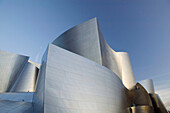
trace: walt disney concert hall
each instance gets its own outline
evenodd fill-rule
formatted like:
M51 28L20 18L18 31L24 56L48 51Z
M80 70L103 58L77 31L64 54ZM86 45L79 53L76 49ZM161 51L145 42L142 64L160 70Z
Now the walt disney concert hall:
M116 52L108 45L103 36L96 18L94 18L68 30L58 37L50 44L48 46L42 58L41 65L30 61L28 56L18 55L0 50L0 113L168 113L158 94L155 93L153 83L151 79L144 80L136 83L133 73L129 56L127 52Z

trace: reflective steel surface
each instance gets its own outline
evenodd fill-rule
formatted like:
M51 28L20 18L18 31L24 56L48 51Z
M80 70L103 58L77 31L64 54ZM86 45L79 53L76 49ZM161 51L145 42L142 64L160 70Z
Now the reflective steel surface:
M28 92L20 93L12 92L8 92L6 93L0 93L0 100L4 100L15 101L31 102L32 102L33 98L33 94L35 93L31 92L27 93Z
M142 86L146 89L148 93L154 94L155 92L154 91L154 87L152 79L148 79L140 81L140 84L142 84Z
M29 57L24 56L11 53L0 50L0 92L6 92L10 90L10 89L17 79L20 73L24 67L27 62L28 58Z
M45 86L41 86L41 89L45 92L39 93L35 93L35 97L45 99L41 101L44 102L44 113L52 113L57 111L59 113L97 113L121 113L126 109L129 104L128 99L126 95L127 90L124 86L119 78L113 72L106 68L90 60L65 50L54 45L50 44L48 49L45 66L44 72L40 72L39 76L46 79L44 82ZM38 82L39 85L43 80L43 79L39 81ZM36 104L35 107L40 103L35 101ZM42 94L44 94L43 96L42 98Z
M106 42L103 37L102 33L100 29L96 18L94 18L90 20L76 26L63 33L63 34L53 41L53 44L58 46L75 53L94 61L104 66L105 66L114 72L123 82L126 88L130 89L135 85L135 81L128 53L124 52L120 53L116 52L112 49L110 47Z
M0 113L32 113L33 111L32 103L28 102L24 102L14 101L0 100Z
M153 82L151 79L142 81L136 84L129 56L127 52L115 52L105 41L96 18L90 20L74 27L70 29L54 40L52 44L49 45L42 59L42 65L29 61L28 62L28 57L11 53L0 51L0 113L167 113L167 111L159 96L154 91Z
M135 107L131 107L131 111L133 111L130 113L154 113L154 108L150 106L137 106Z
M37 81L38 68L34 66L34 65L29 62L27 62L24 67L24 69L23 69L15 83L14 85L13 83L13 86L10 90L10 92L33 92L35 89L36 79Z

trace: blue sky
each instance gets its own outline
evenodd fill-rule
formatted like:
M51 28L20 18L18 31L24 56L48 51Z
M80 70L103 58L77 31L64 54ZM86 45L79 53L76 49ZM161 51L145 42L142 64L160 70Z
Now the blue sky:
M166 88L170 79L170 0L66 0L7 0L0 0L0 49L3 50L19 54L30 56L30 60L36 62L40 63L40 59L46 48L49 42L50 43L62 33L68 29L74 26L90 19L97 16L99 23L100 27L106 40L112 48L116 51L124 51L129 52L135 77L137 81L139 81L148 78L152 78L156 81L153 82L158 86L162 84L167 83ZM161 84L159 81L163 81Z

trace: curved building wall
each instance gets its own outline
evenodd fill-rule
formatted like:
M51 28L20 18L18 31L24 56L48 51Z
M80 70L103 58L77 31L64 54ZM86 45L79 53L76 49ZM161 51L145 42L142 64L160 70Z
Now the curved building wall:
M0 92L5 92L9 91L9 90L15 82L19 74L28 60L28 57L26 56L19 55L7 52L0 50Z
M100 29L99 27L98 29L99 33L100 45L101 53L102 61L102 65L113 71L121 80L122 78L122 72L121 63L121 59L119 55L116 54L118 53L114 51L107 43L104 39L104 38Z
M140 81L140 82L147 91L149 93L150 97L152 100L153 105L155 109L155 112L159 112L158 111L162 113L167 113L166 107L164 105L158 94L155 93L154 89L153 80L151 79L148 79L144 80Z
M78 25L74 27L63 33L63 34L53 41L53 44L63 48L70 51L87 58L96 62L106 67L111 70L122 80L124 84L128 89L132 88L135 84L136 83L134 77L129 57L126 53L126 55L123 54L121 55L110 48L110 47L106 42L103 37L102 33L100 29L96 18L93 18L93 19Z
M113 71L122 81L126 88L130 89L134 87L136 83L135 80L133 73L133 72L129 56L127 52L115 52L107 43L104 39L104 38L100 29L100 27L98 27L100 43L101 52L102 60L102 65Z
M162 112L160 113L167 113L167 110L163 103L158 94L156 94L156 97L158 101L160 111Z
M131 107L131 111L133 111L130 113L155 113L154 110L155 109L151 106L134 106L136 107Z
M48 48L47 48L42 58L41 63L40 69L38 74L35 90L35 92L33 96L34 113L44 113L44 101L45 85L45 80L46 68L47 58L48 52Z
M141 84L137 83L136 85L136 89L134 90L134 94L133 98L134 102L133 103L137 106L147 105L148 106L153 106L152 101L149 95L145 89Z
M96 18L95 18L88 21L78 25L68 30L61 35L56 39L53 42L53 44L70 51L85 57L96 62L100 64L102 64L101 57L99 41L98 34L97 22Z
M140 84L146 89L148 93L153 94L154 94L154 87L152 79L148 79L140 81Z
M134 77L132 68L129 56L127 52L117 52L117 54L120 58L119 57L120 61L121 67L120 65L121 71L121 76L123 84L129 89L132 89L135 85L136 84L135 79Z
M34 92L36 80L38 72L38 68L34 65L29 62L27 62L19 76L15 83L11 89L10 92Z
M50 113L54 112L63 113L100 113L124 113L124 111L129 105L129 101L127 95L126 95L128 90L126 89L119 78L113 72L106 68L88 59L78 55L70 52L54 45L50 44L48 51L46 69L44 70L45 74L44 105L44 113ZM38 75L41 76L43 75Z
M19 92L21 93L12 92L9 92L5 93L0 93L0 102L2 100L15 101L21 101L28 102L32 102L33 98L33 92L28 92L30 93L26 92L21 92L23 93Z
M32 64L39 69L40 69L41 65L41 64L36 63L29 60L27 61Z

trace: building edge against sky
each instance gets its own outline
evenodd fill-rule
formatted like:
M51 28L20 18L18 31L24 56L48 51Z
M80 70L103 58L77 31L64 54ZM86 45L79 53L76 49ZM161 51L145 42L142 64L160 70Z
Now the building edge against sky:
M112 49L110 47L106 42L99 27L97 20L97 18L94 18L90 20L76 26L70 29L65 32L51 43L58 46L75 53L94 61L108 68L114 72L123 82L126 88L127 87L129 89L133 87L135 85L135 81L128 53L124 52L116 52Z
M146 80L136 84L131 65L129 56L127 52L116 52L108 45L103 36L96 18L94 18L68 30L61 35L50 44L49 45L43 57L41 66L28 60L28 57L14 54L2 51L0 51L0 73L0 81L5 81L0 83L1 87L0 102L4 104L0 108L0 112L10 112L10 110L17 113L21 112L47 113L51 113L55 112L60 113L95 113L119 113L134 113L138 112L145 113L167 113L167 112L161 100L157 94L155 94L153 84L151 80ZM18 109L12 109L14 102L19 102L14 104L19 105ZM23 100L25 107L19 104ZM11 103L11 107L9 105L4 103ZM9 110L4 108L8 106Z

